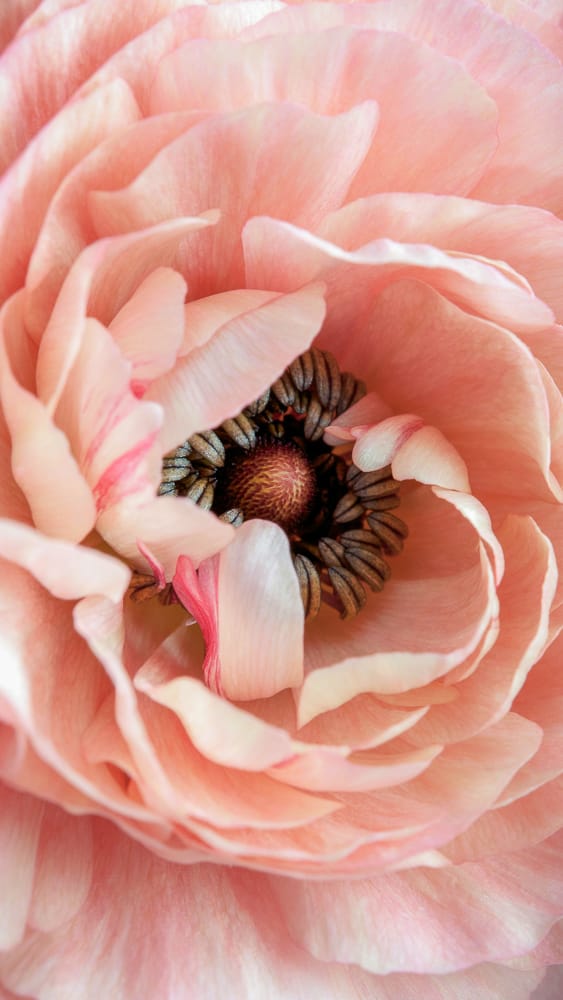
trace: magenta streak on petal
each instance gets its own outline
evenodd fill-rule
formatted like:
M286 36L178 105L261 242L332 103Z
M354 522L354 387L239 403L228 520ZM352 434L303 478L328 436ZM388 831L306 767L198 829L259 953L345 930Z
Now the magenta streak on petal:
M148 562L160 590L164 589L166 585L166 578L164 570L159 560L155 557L147 546L141 540L137 539L137 546L141 554L146 560Z
M105 471L96 484L93 490L98 513L104 511L108 506L129 495L137 492L139 486L136 476L140 460L150 451L158 435L154 432L143 439L133 448L114 461ZM119 489L114 492L116 485Z
M192 561L186 556L180 556L177 563L173 584L177 597L198 622L205 642L206 652L203 668L205 682L214 693L223 696L223 692L220 679L220 669L218 643L218 611L217 602L219 557L214 557L203 562L196 574Z
M116 425L126 414L122 412L123 401L123 397L116 397L112 405L109 405L104 415L104 419L103 423L91 441L84 458L84 465L88 468L93 462L97 452Z

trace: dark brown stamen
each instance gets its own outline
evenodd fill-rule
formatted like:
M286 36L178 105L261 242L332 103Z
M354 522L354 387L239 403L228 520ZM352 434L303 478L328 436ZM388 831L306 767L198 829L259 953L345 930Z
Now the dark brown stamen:
M332 448L323 441L325 428L366 393L365 385L348 372L341 372L333 355L313 347L292 362L282 375L266 390L236 416L225 421L218 427L195 434L164 458L159 494L186 497L237 528L246 518L261 517L278 523L287 532L306 617L314 617L324 603L338 610L344 619L358 613L366 602L366 588L381 591L391 572L386 558L400 553L408 533L407 525L391 511L399 505L399 483L393 479L390 466L366 472L353 465L350 449ZM176 598L170 584L163 590L149 574L135 574L131 591L136 601L156 595L165 603Z

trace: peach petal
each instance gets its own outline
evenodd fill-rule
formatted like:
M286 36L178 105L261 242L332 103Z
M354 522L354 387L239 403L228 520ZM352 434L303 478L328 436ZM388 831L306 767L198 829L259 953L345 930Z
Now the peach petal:
M86 902L72 919L47 932L30 931L28 940L0 963L3 982L20 995L41 996L43 1000L55 1000L80 990L85 1000L110 993L118 977L125 996L149 1000L159 995L172 996L189 983L195 997L238 996L254 1000L271 995L282 1000L309 1000L332 996L368 995L375 1000L387 1000L415 994L420 985L415 977L401 976L380 980L354 965L319 962L294 942L270 880L260 874L220 865L171 865L128 840L120 831L98 819L68 817L75 834L76 854L86 855L88 842L92 842L92 877ZM480 967L467 975L436 980L428 1000L461 1000L464 987L475 1000L484 1000L507 987L513 1000L527 1000L518 985L522 977L528 989L539 977L535 971L517 973L503 968L500 979L494 968ZM62 862L54 868L48 886L53 894L71 892L71 873ZM231 953L233 925L237 927L237 946L229 963L215 960L217 955ZM195 912L193 899L207 899L211 907ZM185 948L186 936L198 939L198 949ZM152 949L146 949L147 926L152 927ZM126 923L128 930L126 943L119 931ZM164 958L155 964L155 952ZM29 862L30 880L33 876L33 864ZM211 913L223 915L219 922ZM79 945L90 942L86 951Z
M532 5L522 0L485 0L487 6L496 11L516 25L526 30L548 48L561 60L563 59L563 33L556 23L552 23L541 15L541 9L537 11L532 9Z
M336 343L337 329L330 335L323 333L323 345L338 352L341 365L363 372L375 391L380 390L395 412L413 412L442 431L466 461L473 491L553 500L549 442L549 406L539 367L528 348L508 330L467 315L423 284L399 282L385 289L376 299L362 338L347 337L348 346ZM425 379L415 379L413 372L424 370ZM394 334L399 325L403 333L399 342ZM503 379L499 384L498 372L502 367ZM434 331L440 329L439 346ZM332 300L328 288L329 314Z
M283 879L271 878L270 882L294 937L315 957L324 961L352 961L379 975L397 971L441 974L473 965L480 961L501 961L524 953L538 943L554 921L561 903L561 883L558 877L558 854L556 841L533 848L528 852L509 854L485 862L426 872L422 870L380 876L376 879L345 883L297 882L289 884ZM413 922L412 912L420 913L420 919Z
M22 24L27 18L31 16L31 12L38 6L41 0L15 0L8 6L4 6L0 12L0 50L4 49L14 37Z
M109 324L109 330L124 356L133 363L132 375L134 389L138 395L148 384L173 366L184 336L184 301L186 293L186 281L176 272L168 268L159 268L145 279Z
M303 675L303 610L297 579L291 560L287 536L276 524L253 519L237 530L231 543L221 553L211 582L205 591L194 580L184 576L189 568L180 562L174 581L175 590L182 601L198 620L202 615L207 651L204 673L211 689L233 700L243 701L272 696L283 689L299 685Z
M137 704L137 699L131 682L122 662L121 655L123 643L123 627L121 610L99 598L87 597L76 605L73 616L76 631L85 640L93 654L102 665L112 683L115 694L115 718L135 764L142 779L146 803L165 817L178 805L169 781L159 762L148 735ZM84 726L83 733L88 730Z
M563 241L563 222L544 210L520 205L497 205L466 198L440 196L422 193L402 193L388 192L359 199L327 215L318 230L318 236L347 250L353 250L375 240L388 238L405 243L426 243L447 251L455 251L478 256L495 262L506 261L518 274L526 276L537 297L547 303L554 311L559 321L563 320L563 301L557 264Z
M82 251L98 238L88 211L88 196L92 189L117 187L131 181L161 148L201 118L199 113L184 113L142 120L110 137L84 157L67 175L51 199L33 248L26 276L26 324L32 337L38 341L48 321L66 275Z
M470 488L466 465L457 451L437 428L423 425L423 421L415 416L408 414L387 418L358 438L352 453L353 462L363 470L377 469L392 463L393 475L399 481L410 479L444 488L468 492Z
M309 749L304 746L292 758L269 768L268 774L276 780L304 789L323 792L337 791L352 792L391 787L415 778L427 768L440 752L442 748L438 746L428 747L420 751L409 751L402 754L380 756L372 752L363 752L346 756L328 747Z
M462 64L474 80L480 83L496 104L498 111L498 147L481 180L471 192L472 196L494 202L538 205L558 214L561 208L560 182L562 154L558 128L561 115L561 74L559 61L531 34L508 24L481 4L476 5L468 0L439 0L431 5L425 0L396 4L394 0L378 0L377 4L337 4L318 10L294 9L264 19L247 32L254 36L282 30L299 31L306 29L350 25L407 35ZM540 159L535 155L538 148L543 151ZM388 108L381 108L383 119Z
M322 117L292 105L259 105L242 111L211 116L193 127L161 151L130 185L119 191L90 193L89 208L97 232L104 236L127 232L186 215L191 215L228 204L229 208L217 230L205 239L199 258L185 264L191 298L244 285L254 288L269 285L244 283L239 238L245 221L252 215L280 213L302 226L316 226L327 211L342 204L351 180L368 150L376 124L374 104L368 101L338 116ZM282 206L275 167L283 160L286 196ZM229 172L222 169L226 158L232 164ZM333 165L329 175L323 167L328 160Z
M282 8L281 0L235 0L226 4L209 5L198 2L183 7L183 0L170 0L175 8L158 22L118 50L93 75L84 85L85 89L110 79L119 78L127 80L133 90L145 115L149 115L153 81L153 75L146 72L146 65L157 66L166 55L187 40L193 39L234 38L245 29L274 11Z
M90 889L93 863L91 832L87 826L83 832L80 851L76 850L76 835L72 824L68 822L68 815L59 809L48 807L44 809L35 867L34 885L28 920L30 927L43 932L50 932L75 917L86 900ZM65 884L65 892L53 892L53 886L58 881Z
M180 677L165 683L150 683L150 673L158 663L158 653L145 664L135 680L135 686L153 700L175 712L194 745L207 759L225 766L252 771L259 771L272 766L292 754L291 740L284 731L267 725L246 712L214 694L197 680L189 677Z
M182 555L188 555L196 565L217 553L230 542L234 534L233 527L221 521L213 514L200 508L185 498L163 496L138 506L126 498L101 513L97 522L97 529L105 540L124 557L138 564L139 560L138 542L144 542L161 564L168 580L172 579L178 558Z
M38 357L37 378L39 395L52 412L56 408L72 365L80 349L86 313L104 322L110 321L147 276L159 266L170 264L176 255L179 243L187 234L213 224L217 219L217 213L209 213L199 218L179 218L147 230L111 239L101 240L84 250L67 276L42 338Z
M510 516L496 533L506 557L506 570L498 591L500 615L498 638L481 662L478 670L458 686L459 698L453 704L433 707L409 734L409 742L423 747L429 742L444 742L459 741L500 719L507 712L526 681L533 684L534 671L548 640L550 614L555 590L557 571L552 547L548 539L529 517Z
M5 208L0 221L0 239L3 245L10 244L11 252L7 258L0 281L0 300L5 298L24 283L29 255L32 251L46 211L55 192L69 170L109 135L137 120L140 113L131 91L123 81L116 80L69 104L52 120L26 148L0 182L0 197Z
M2 120L1 144L2 150L0 169L4 169L28 143L31 138L75 94L77 90L112 54L120 51L128 42L183 5L182 0L123 0L116 11L109 13L105 0L96 0L86 6L80 2L37 24L33 29L20 34L5 56L1 83L7 111ZM108 79L126 78L115 71ZM137 76L142 75L143 69L137 67ZM66 71L61 74L61 64Z
M76 546L65 540L52 539L41 534L32 528L12 521L0 519L0 534L2 558L10 561L32 573L35 578L55 596L63 600L77 599L97 591L115 602L119 602L127 589L130 577L130 569L114 558L90 548Z
M362 310L364 297L373 298L378 290L401 278L422 279L462 308L507 326L516 331L536 330L550 323L553 315L547 305L535 297L526 280L507 265L475 255L441 250L430 245L402 243L386 238L371 242L351 252L285 221L256 217L247 222L243 234L247 283L254 287L267 287L282 291L289 291L308 281L320 279L327 281L330 300L334 299L337 310L349 307L344 291L354 281ZM282 270L279 266L280 257L287 262ZM337 326L342 321L339 317L332 322Z
M38 800L24 796L2 785L0 795L2 807L0 811L0 866L2 874L3 898L0 925L0 941L3 949L13 948L23 937L33 890L34 866L38 847L44 804Z
M164 424L161 434L162 449L166 452L196 432L217 426L223 420L236 415L246 405L261 394L283 371L294 357L308 348L322 323L325 312L322 284L313 284L287 296L279 296L228 320L202 346L191 351L172 371L156 381L144 397L159 404L164 410ZM202 304L201 323L196 322L196 338L205 335L197 332L206 321Z
M46 534L74 541L81 541L95 524L95 503L89 486L71 452L67 438L55 424L47 409L37 397L18 382L11 363L14 353L22 349L17 340L24 334L17 319L18 299L8 301L0 317L0 325L3 329L0 339L0 391L5 417L12 443L10 460L13 477L27 500L35 525ZM56 468L56 479L51 473Z
M342 28L327 32L304 32L293 36L289 45L287 36L275 34L235 46L227 42L199 40L182 45L160 62L150 104L152 114L184 108L187 93L194 107L217 112L267 101L299 103L318 113L335 114L347 109L368 96L386 108L370 152L352 189L360 192L367 182L371 192L378 189L468 191L479 178L496 147L496 109L494 103L461 66L398 34L350 31ZM460 154L454 161L447 153L453 143ZM426 138L429 129L434 137L431 149ZM412 71L405 76L400 67L409 65Z

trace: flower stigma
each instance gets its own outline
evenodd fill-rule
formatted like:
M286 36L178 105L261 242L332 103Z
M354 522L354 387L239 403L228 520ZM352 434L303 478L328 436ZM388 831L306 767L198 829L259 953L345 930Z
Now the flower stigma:
M366 603L366 588L380 592L391 573L387 558L399 554L408 533L407 525L393 512L400 504L399 483L393 479L390 466L364 473L352 463L350 444L332 447L323 441L325 429L341 414L365 395L365 385L349 372L341 372L335 358L328 352L313 348L294 360L279 379L235 417L214 428L193 435L164 458L159 495L185 497L236 527L252 517L276 522L287 534L306 617L315 617L324 602L346 618L356 615ZM159 590L152 576L134 572L130 596L138 602L156 594L164 604L176 600L171 584Z

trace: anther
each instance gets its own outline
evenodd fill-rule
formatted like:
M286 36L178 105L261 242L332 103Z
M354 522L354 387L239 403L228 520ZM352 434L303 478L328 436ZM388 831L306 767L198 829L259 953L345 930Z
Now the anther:
M315 383L319 399L324 408L334 410L340 397L341 387L341 380L339 367L333 355L327 352L312 348L311 353L313 358Z
M328 569L329 578L335 592L342 606L341 618L346 618L354 616L364 606L366 599L366 593L361 583L352 571L342 567L334 567Z
M346 562L352 571L369 585L372 590L382 590L385 582L391 573L385 560L372 548L368 547L346 548Z
M190 439L190 443L192 450L196 452L207 460L214 467L219 468L223 466L225 458L225 449L223 444L217 434L212 430L208 430L204 432L195 434Z
M227 420L221 425L228 437L244 450L248 450L252 448L256 441L256 426L244 413L240 413L236 418Z
M335 507L333 513L333 521L336 523L346 523L355 520L363 515L364 509L362 505L353 493L347 492L340 500Z
M299 584L302 601L306 618L314 617L319 611L321 606L322 594L319 574L312 561L302 554L297 554L294 558L294 566Z
M312 352L307 351L292 362L288 369L294 384L298 390L302 392L309 389L313 381L314 373L314 366Z
M319 539L318 547L321 558L327 567L342 566L345 558L345 548L341 543L329 537Z

